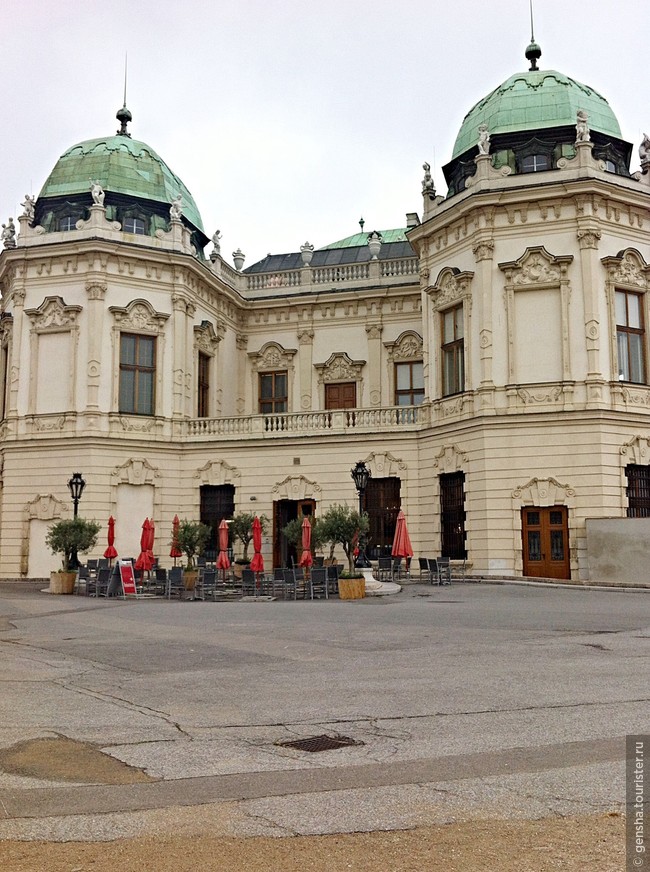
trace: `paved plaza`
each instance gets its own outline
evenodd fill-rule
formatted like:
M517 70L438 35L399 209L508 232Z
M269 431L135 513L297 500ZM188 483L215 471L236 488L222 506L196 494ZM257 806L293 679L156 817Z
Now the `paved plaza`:
M147 780L118 784L71 774L54 778L0 770L0 838L97 839L157 831L173 806L173 827L186 833L206 825L225 835L314 834L402 828L466 819L526 818L623 810L625 734L649 731L648 657L650 634L650 592L468 583L442 587L409 585L397 596L351 601L248 602L130 601L47 595L32 585L0 584L0 751L31 739L66 737L147 774ZM342 736L356 744L310 754L278 743L321 735Z

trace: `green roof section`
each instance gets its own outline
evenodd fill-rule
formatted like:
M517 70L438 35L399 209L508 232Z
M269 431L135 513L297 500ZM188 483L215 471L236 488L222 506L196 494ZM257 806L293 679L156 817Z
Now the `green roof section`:
M125 135L118 135L84 141L69 148L59 159L39 194L39 198L58 197L90 192L90 180L98 180L107 193L115 193L168 204L180 193L182 197L182 211L187 220L196 228L203 231L201 216L191 194L184 184L150 146Z
M576 125L576 114L579 109L587 111L589 128L620 140L621 134L619 123L605 98L592 88L554 70L531 70L526 72L516 73L475 105L465 116L454 145L452 159L459 157L477 144L479 124L486 124L490 135L572 125Z
M360 232L351 236L317 249L321 251L332 249L337 249L357 247L367 245L369 236L375 231L374 230L367 232ZM397 228L399 229L381 230L377 231L381 236L383 243L404 242L408 241L406 236L407 228Z

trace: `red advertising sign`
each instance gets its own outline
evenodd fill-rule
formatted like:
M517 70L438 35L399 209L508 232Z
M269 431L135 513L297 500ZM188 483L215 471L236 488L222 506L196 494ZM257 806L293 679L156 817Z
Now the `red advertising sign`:
M125 596L131 595L136 596L137 594L133 564L131 561L119 561L119 568L123 594Z

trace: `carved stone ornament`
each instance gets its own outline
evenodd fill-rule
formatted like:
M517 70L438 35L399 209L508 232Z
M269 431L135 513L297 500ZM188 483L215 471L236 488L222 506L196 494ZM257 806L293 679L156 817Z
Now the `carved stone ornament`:
M519 504L545 507L557 505L571 505L576 491L567 484L562 484L553 478L541 479L533 478L525 484L519 485L512 493L513 500Z
M319 373L319 378L322 383L331 383L357 381L361 380L363 367L367 361L360 360L354 361L344 352L337 353L333 353L326 363L316 364L315 368Z
M161 476L159 470L151 465L146 459L131 458L123 464L115 468L112 473L113 483L114 484L146 485L144 484L155 485L155 479Z
M493 240L484 240L474 245L472 250L475 257L476 262L479 262L483 260L488 260L493 257L494 247L495 245Z
M316 482L312 481L301 475L296 476L288 476L282 481L278 483L272 488L272 492L278 500L285 499L291 500L316 499L321 497L322 489Z
M471 297L471 281L474 275L474 272L461 272L453 268L445 268L439 274L436 282L428 293L435 295L435 304L437 309L444 308L450 304L467 297Z
M366 466L370 469L372 477L376 479L378 478L395 477L406 480L407 464L401 459L397 458L389 452L371 452L364 460Z
M405 331L393 342L386 342L384 344L389 354L389 358L394 361L402 361L421 360L423 355L423 340L421 336L414 331Z
M525 405L557 403L562 395L562 386L557 386L550 390L534 392L521 388L517 390L517 394Z
M240 482L241 474L239 470L222 460L208 462L202 467L197 469L195 473L194 478L199 480L200 484L212 486L222 486L228 484L232 484L238 486Z
M601 230L594 228L582 229L577 231L577 236L579 243L581 249L598 249L599 241L601 237Z
M194 327L194 346L200 351L210 356L214 356L221 338L215 330L213 325L209 321L204 321L199 325Z
M433 467L443 473L449 473L461 471L466 468L468 457L467 453L463 451L455 444L451 444L442 447L434 459L433 463Z
M608 269L610 280L616 284L636 287L644 289L648 288L648 267L641 255L635 249L628 249L615 257L602 258L602 261Z
M292 365L293 358L297 352L297 349L286 349L276 342L268 342L257 352L248 352L254 370L259 371L267 371L287 369Z
M516 286L537 286L558 285L573 259L573 255L553 256L543 246L527 248L525 252L517 261L499 264L499 268L506 273L507 280Z
M70 330L76 327L77 318L82 309L81 305L67 306L60 296L48 296L38 308L25 310L25 314L32 320L32 329L38 332L56 332Z
M87 282L85 287L88 299L94 301L98 300L100 301L104 299L107 291L107 285L103 282L91 281L93 282Z
M138 299L131 302L126 308L113 306L109 307L109 311L113 314L116 323L120 328L140 332L161 333L165 323L170 318L169 314L156 312L147 300Z
M53 521L62 518L68 508L67 504L50 494L40 494L25 505L25 515L28 520L36 519L44 521Z

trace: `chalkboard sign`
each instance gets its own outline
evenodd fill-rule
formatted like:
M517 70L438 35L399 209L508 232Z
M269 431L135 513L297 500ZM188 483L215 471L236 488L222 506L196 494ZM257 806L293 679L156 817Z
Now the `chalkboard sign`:
M119 570L123 596L137 596L137 592L133 565L132 561L127 561L119 560Z

